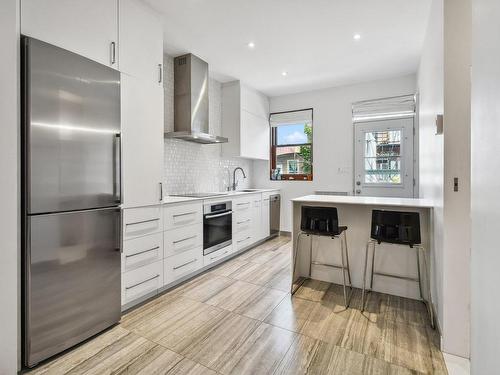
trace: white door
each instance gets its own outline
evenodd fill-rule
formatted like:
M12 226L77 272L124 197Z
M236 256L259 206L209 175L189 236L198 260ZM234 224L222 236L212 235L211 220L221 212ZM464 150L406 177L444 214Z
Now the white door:
M134 0L120 0L120 20L119 24L120 32L120 47L119 51L120 59L120 71L139 78L151 83L162 85L163 45L163 29L160 21L154 12L140 1Z
M122 153L122 166L123 202L125 207L133 207L160 203L163 177L163 88L156 85L121 73Z
M407 197L414 197L413 127L414 125L413 118L394 119L355 123L355 157L354 194L364 196Z
M118 69L118 0L22 0L21 5L21 33L76 53L105 65Z

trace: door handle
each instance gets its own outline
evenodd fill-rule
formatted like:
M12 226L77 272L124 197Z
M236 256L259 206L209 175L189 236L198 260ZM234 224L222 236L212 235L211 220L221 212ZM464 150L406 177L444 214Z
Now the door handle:
M121 166L121 135L116 133L114 138L115 144L115 149L114 154L115 162L114 166L115 170L114 192L115 197L115 203L122 204L121 197L121 185L122 181Z
M159 189L160 187L159 194L159 200L161 203L163 196L163 183L161 182L159 182Z
M162 64L158 64L159 73L158 82L158 83L162 83L163 79Z
M110 45L110 61L111 65L114 65L116 62L116 44L113 40Z

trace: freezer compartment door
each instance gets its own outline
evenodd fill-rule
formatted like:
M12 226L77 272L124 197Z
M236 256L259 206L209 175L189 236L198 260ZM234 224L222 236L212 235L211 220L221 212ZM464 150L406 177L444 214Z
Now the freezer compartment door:
M24 164L27 198L27 210L29 214L79 210L113 206L120 202L120 77L117 71L62 49L34 39L25 38L23 53L23 110L25 166Z
M24 265L25 269L24 289L25 307L25 364L31 366L84 340L112 325L120 320L121 296L120 209L114 208L57 214L32 216L27 218L27 233Z

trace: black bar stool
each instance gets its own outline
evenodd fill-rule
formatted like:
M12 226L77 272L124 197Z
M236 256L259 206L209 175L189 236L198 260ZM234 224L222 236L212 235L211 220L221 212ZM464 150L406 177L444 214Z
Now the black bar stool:
M368 291L373 290L373 280L375 275L413 281L418 283L420 299L424 302L428 310L432 327L434 328L433 310L429 303L424 299L422 291L420 252L422 252L425 270L427 278L428 294L430 298L430 285L426 258L425 249L421 244L420 221L420 217L418 212L408 212L377 210L372 210L371 233L371 240L366 244L362 296L362 311L364 311L365 303L366 283L368 256L370 245L373 245L370 276L370 287ZM376 244L388 243L408 246L416 251L417 278L404 276L382 272L378 272L374 270L376 248Z
M296 247L294 253L294 265L293 273L295 274L299 241L302 236L311 237L310 244L309 280L311 277L312 265L317 265L329 267L342 270L343 282L343 288L345 307L348 307L353 291L350 274L346 232L348 227L338 225L338 215L337 208L333 207L324 207L302 206L301 213L301 230L297 236ZM312 236L317 236L330 237L331 239L340 238L341 250L341 265L318 262L312 259ZM293 295L302 285L305 280L303 280L299 287L294 290L292 285L291 295ZM351 289L348 297L346 287ZM346 283L346 274L348 281Z

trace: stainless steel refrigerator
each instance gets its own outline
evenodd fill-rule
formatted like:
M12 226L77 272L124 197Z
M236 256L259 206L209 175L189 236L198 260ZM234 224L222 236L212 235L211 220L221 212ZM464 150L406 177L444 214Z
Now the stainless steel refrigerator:
M22 37L22 104L23 254L23 350L24 364L30 367L94 335L120 320L121 277L120 205L121 201L120 170L120 77L117 71L65 50L31 38Z

